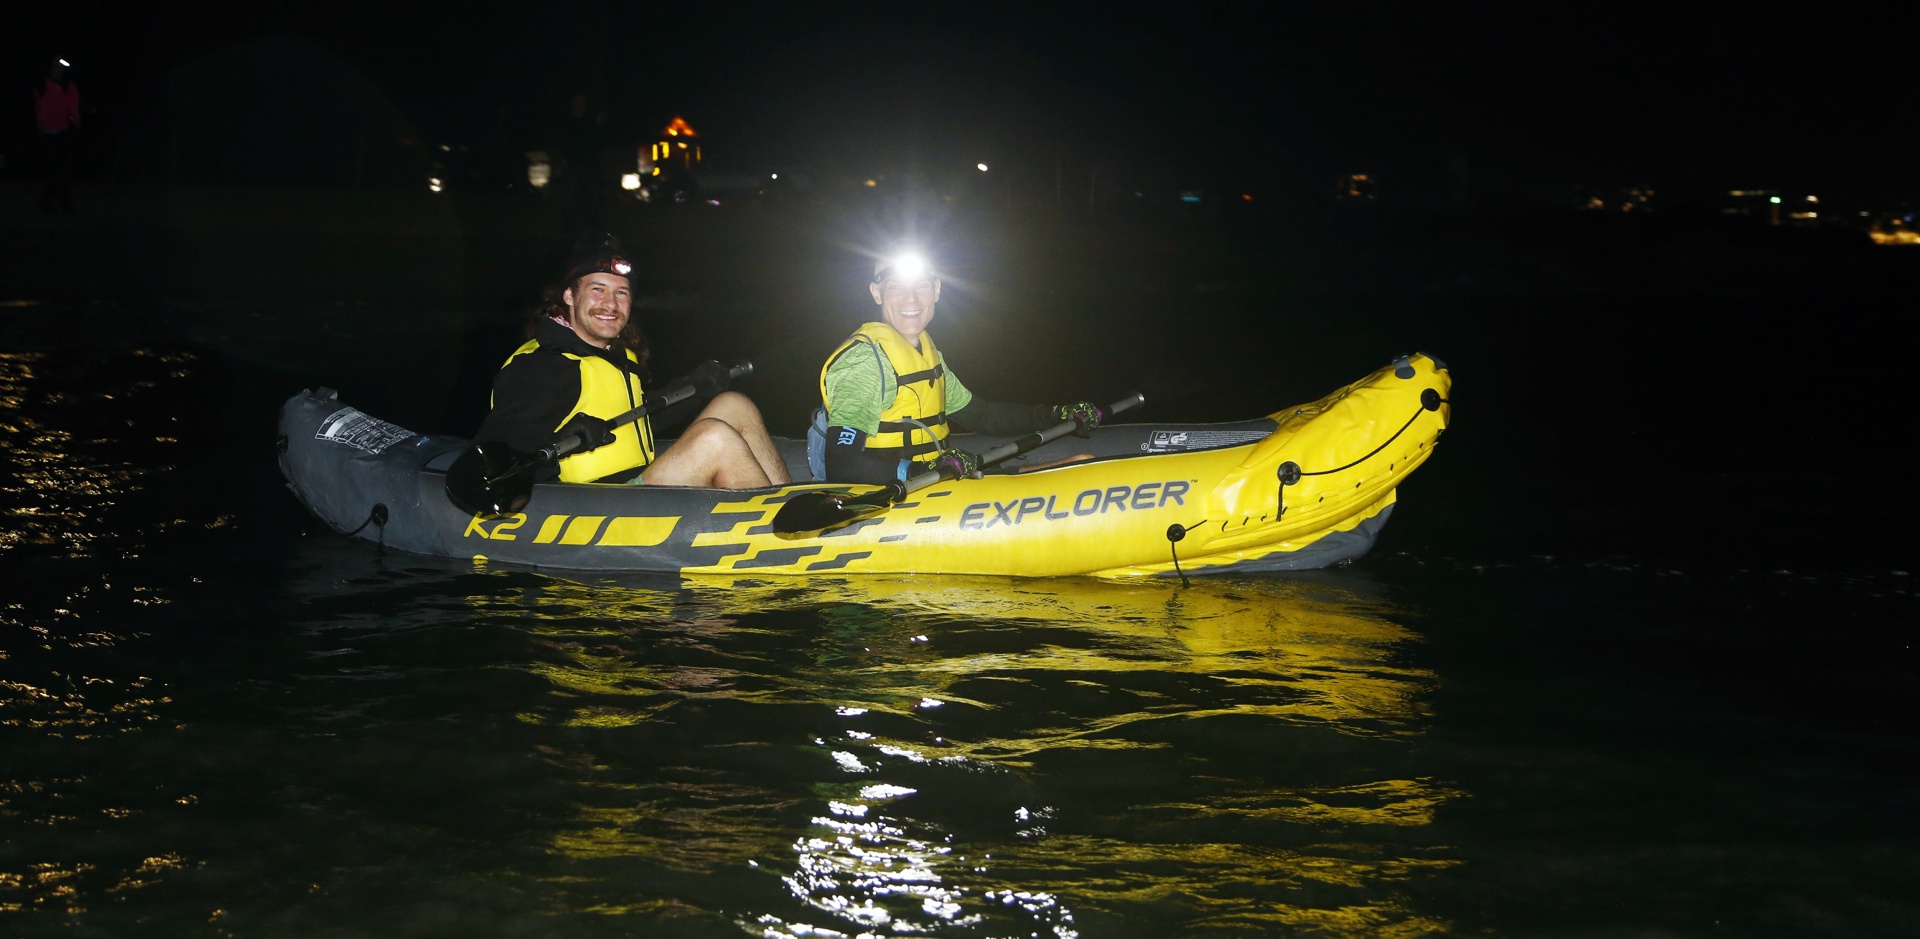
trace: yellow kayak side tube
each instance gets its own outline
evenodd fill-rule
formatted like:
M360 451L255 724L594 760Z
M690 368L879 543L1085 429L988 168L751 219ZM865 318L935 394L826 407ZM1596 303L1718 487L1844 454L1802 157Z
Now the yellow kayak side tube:
M1151 454L936 484L882 513L827 532L776 536L764 524L780 506L766 494L715 506L715 513L740 513L744 521L728 531L702 534L693 543L737 546L710 565L682 567L682 573L976 573L1027 576L1083 575L1125 577L1174 573L1176 551L1180 570L1191 572L1213 568L1274 569L1277 555L1297 554L1331 535L1356 530L1391 507L1398 482L1426 460L1450 416L1450 378L1443 365L1426 355L1412 355L1313 403L1273 413L1278 428L1258 442L1212 450ZM786 561L797 545L826 546Z

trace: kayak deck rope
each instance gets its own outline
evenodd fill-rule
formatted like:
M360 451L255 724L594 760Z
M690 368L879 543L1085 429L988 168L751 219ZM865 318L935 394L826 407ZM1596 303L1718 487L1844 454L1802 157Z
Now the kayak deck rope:
M1394 434L1367 454L1342 466L1326 470L1304 471L1297 462L1289 460L1281 463L1277 469L1278 481L1276 522L1285 512L1284 493L1285 487L1292 485L1309 476L1327 475L1353 468L1377 455L1407 430L1423 412L1437 411L1442 404L1449 403L1435 389L1427 388L1420 395L1421 405ZM1192 525L1171 524L1166 531L1172 563L1184 587L1191 585L1180 564L1176 546L1188 532L1206 524L1208 520L1203 519Z
M1359 465L1377 455L1407 430L1424 412L1437 411L1442 404L1450 403L1431 387L1421 391L1421 405L1394 434L1367 454L1342 466L1330 469L1314 471L1305 471L1295 462L1290 460L1281 463L1277 469L1279 485L1276 496L1277 508L1276 521L1285 514L1287 507L1284 501L1284 491L1286 487L1298 483L1302 478L1341 472Z

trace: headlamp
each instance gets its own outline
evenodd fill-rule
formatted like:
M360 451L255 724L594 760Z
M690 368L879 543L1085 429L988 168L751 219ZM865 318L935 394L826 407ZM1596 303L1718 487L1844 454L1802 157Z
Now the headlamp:
M906 252L884 259L877 263L873 282L878 283L890 277L911 280L927 275L930 269L926 260L922 255L911 252Z
M567 274L565 279L570 282L595 273L609 273L630 279L633 266L629 260L617 255L587 259L576 264Z

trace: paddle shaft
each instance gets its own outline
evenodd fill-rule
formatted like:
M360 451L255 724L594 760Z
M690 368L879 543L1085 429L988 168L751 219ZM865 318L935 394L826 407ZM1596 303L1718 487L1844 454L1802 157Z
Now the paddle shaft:
M803 492L788 500L772 518L771 527L776 533L789 534L820 530L882 512L905 500L909 494L952 477L951 466L918 474L904 481L896 481L856 497L846 492L816 491ZM1069 420L991 448L982 455L981 466L993 465L1073 432L1079 427L1078 422ZM1137 392L1107 407L1107 414L1116 414L1141 404L1145 397Z
M645 397L640 405L611 419L609 425L616 427L631 421L635 421L695 395L698 391L690 381ZM583 441L577 433L565 436L532 455L536 458L532 465L536 466L554 462L578 448ZM753 367L750 362L742 362L728 369L729 382L751 374Z
M1074 432L1078 426L1077 421L1068 420L996 446L980 454L980 465L984 467L994 465L1012 457L1032 450L1044 444ZM908 479L902 487L899 498L948 478L951 470L944 468L929 470ZM1144 402L1144 394L1137 392L1107 407L1107 415L1119 414Z

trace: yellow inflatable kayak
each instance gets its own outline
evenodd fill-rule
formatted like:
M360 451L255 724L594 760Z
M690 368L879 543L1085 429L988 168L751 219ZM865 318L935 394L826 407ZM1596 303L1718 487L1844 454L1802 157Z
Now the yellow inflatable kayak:
M1397 484L1427 459L1450 418L1450 374L1434 357L1415 353L1317 401L1249 421L1184 425L1137 423L1102 426L1088 439L1067 436L1000 464L982 478L938 482L885 509L820 531L777 532L770 521L786 502L808 492L864 489L818 483L754 490L546 483L534 487L524 510L493 518L456 509L445 495L445 472L468 441L452 436L418 435L344 405L328 390L295 394L282 409L280 465L294 493L329 527L408 552L562 569L768 576L901 573L1120 577L1285 570L1325 566L1366 553L1393 508ZM797 478L806 476L803 440L778 442ZM998 441L961 436L958 445L979 452Z

